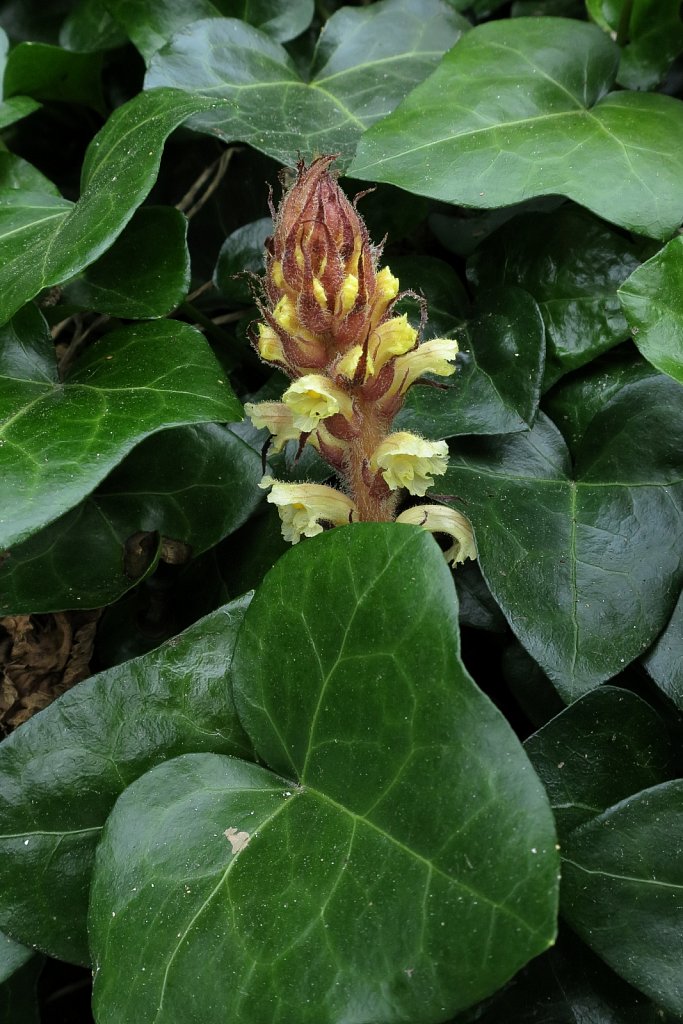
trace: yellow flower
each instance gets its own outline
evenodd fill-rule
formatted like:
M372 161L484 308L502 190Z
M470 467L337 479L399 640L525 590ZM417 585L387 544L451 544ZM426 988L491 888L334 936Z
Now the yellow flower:
M258 351L262 359L267 362L274 363L286 364L286 358L281 341L275 330L271 327L262 323L258 323L258 338L257 345Z
M472 527L468 519L459 512L444 506L436 505L422 505L407 509L397 517L396 522L420 526L432 533L444 533L453 539L452 545L444 552L444 556L454 567L468 559L476 559L477 554Z
M287 405L281 402L262 402L258 403L245 403L245 413L257 429L267 428L273 437L273 447L275 452L279 452L287 441L299 438L301 430L295 427L291 410Z
M456 368L454 364L458 351L458 342L454 339L433 339L426 342L404 355L400 355L394 362L394 373L395 387L403 394L416 379L426 373L431 373L440 376L448 376L454 373Z
M353 405L349 395L323 374L307 374L292 383L283 396L283 400L293 414L293 425L301 431L313 431L320 421L341 412L349 420L353 415Z
M404 487L413 495L423 496L427 488L433 485L432 475L443 475L446 471L448 459L448 448L444 441L431 442L408 432L397 432L388 435L373 452L370 461L370 467L375 473L379 471L391 490Z
M314 484L284 483L267 476L261 482L260 487L265 488L271 487L267 500L277 506L282 525L282 534L285 540L297 545L302 536L313 537L323 531L322 523L327 522L336 526L352 522L357 511L354 502L343 493L329 486Z
M371 335L371 348L373 356L375 373L393 357L402 355L413 349L417 338L417 331L408 323L407 315L403 314L386 321L378 326Z

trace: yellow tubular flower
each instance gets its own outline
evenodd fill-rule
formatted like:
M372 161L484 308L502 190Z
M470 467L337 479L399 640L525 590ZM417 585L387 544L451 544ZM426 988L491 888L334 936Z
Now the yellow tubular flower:
M402 355L414 348L417 337L417 331L408 323L407 315L403 314L382 323L373 331L371 338L371 347L374 364L375 373L393 357Z
M327 377L320 374L307 374L292 383L283 396L283 400L292 412L294 426L301 431L313 431L320 421L341 412L349 420L353 415L353 406L350 397Z
M273 310L273 316L275 320L283 330L293 337L309 341L316 341L316 336L304 328L298 318L295 305L288 295L283 295Z
M454 567L468 559L476 559L477 554L472 527L468 519L458 511L440 505L424 505L413 507L404 511L397 517L396 522L420 526L432 533L444 533L453 539L452 545L444 552L444 556Z
M458 351L458 342L454 339L433 339L422 344L412 351L398 357L394 363L395 371L394 379L397 388L403 393L407 390L416 379L426 373L431 373L440 376L448 376L454 373L456 368L454 364Z
M335 315L340 316L345 316L353 307L356 301L359 290L359 284L358 277L353 274L350 274L345 277L340 290L335 311Z
M271 488L267 501L277 506L282 525L282 534L285 540L297 545L302 536L313 537L323 531L322 522L328 522L334 525L343 525L352 521L357 512L354 502L344 494L329 486L314 484L283 483L266 476L259 485L263 488Z
M301 430L294 426L292 413L288 406L281 402L262 402L258 403L245 403L245 413L257 429L267 428L273 437L273 447L275 452L279 452L287 441L299 438Z
M281 341L274 329L264 323L258 323L258 338L257 345L260 356L266 362L286 364L286 359Z
M412 494L422 496L433 483L432 476L443 475L446 471L448 460L448 448L444 441L431 442L408 432L397 432L388 435L373 452L370 461L370 467L373 472L380 473L391 490L404 487Z

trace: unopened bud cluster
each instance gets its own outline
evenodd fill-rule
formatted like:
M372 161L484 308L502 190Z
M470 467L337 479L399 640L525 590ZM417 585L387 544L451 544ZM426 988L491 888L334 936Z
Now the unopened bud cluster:
M279 402L247 403L246 411L256 428L268 428L276 452L289 440L312 445L337 473L344 490L316 484L288 484L265 476L261 486L269 488L268 500L279 508L284 538L294 543L323 531L323 524L337 525L359 521L392 521L403 492L420 496L447 470L448 450L444 441L430 441L407 431L392 431L392 421L403 404L407 390L426 372L445 377L453 374L458 347L454 339L435 339L422 343L405 315L394 314L400 284L388 267L379 268L381 248L370 243L366 225L328 170L335 157L325 156L298 168L298 176L274 214L274 234L266 243L266 271L259 306L262 317L253 340L262 359L283 371L292 381ZM411 507L396 518L454 537L447 555L454 563L476 555L470 525L463 516L443 506Z

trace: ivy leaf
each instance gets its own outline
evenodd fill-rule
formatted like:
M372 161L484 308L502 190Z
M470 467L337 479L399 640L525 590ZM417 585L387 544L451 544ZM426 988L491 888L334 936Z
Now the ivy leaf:
M0 105L0 131L40 108L40 103L28 96L15 96L11 98L6 97L3 85L0 95L4 98ZM0 27L0 80L4 77L7 60L7 54L9 43L6 32Z
M82 196L75 205L55 197L7 191L0 193L0 323L6 322L19 308L45 288L53 286L73 277L105 252L122 231L155 182L164 143L168 135L192 113L212 105L207 101L169 89L139 95L116 110L88 147L82 173Z
M549 796L561 842L570 831L624 798L667 780L672 753L671 744L663 721L647 703L629 691L606 686L586 694L554 718L525 742L525 749Z
M43 965L43 958L32 950L15 942L0 932L0 1009L1 1019L9 1024L39 1024L39 1015L36 994L36 984Z
M683 199L678 154L683 144L683 102L664 95L609 91L615 79L620 51L597 27L576 21L546 17L496 20L479 26L462 38L433 72L395 111L363 136L349 174L366 180L390 182L412 192L464 206L490 208L514 203L534 196L562 194L612 222L649 237L667 239L683 220ZM615 180L625 183L616 190Z
M683 913L683 867L680 854L683 843L683 780L675 780L653 787L628 798L572 832L564 844L562 903L563 912L574 930L621 976L674 1014L683 1015L683 982L680 966L683 955L683 933L680 924Z
M366 7L341 9L328 20L316 48L309 82L305 82L285 49L256 28L233 19L197 21L180 33L150 61L145 87L172 86L200 96L223 99L221 107L192 119L192 127L231 142L240 140L286 164L294 165L299 157L311 158L323 152L340 153L339 167L351 158L358 138L367 127L390 112L403 97L434 68L444 53L470 25L442 0L383 0ZM377 76L382 75L382 89L376 89Z
M639 247L580 209L568 208L549 214L534 214L516 218L493 235L478 249L468 262L468 277L478 287L488 288L504 285L518 286L533 295L541 308L549 350L545 377L555 378L586 363L628 337L628 327L617 297L617 288L639 264Z
M257 486L263 474L259 455L228 428L217 424L202 424L162 431L140 443L82 503L10 551L0 569L0 615L47 612L74 608L96 608L112 603L156 569L168 541L190 561L239 528L264 496Z
M243 225L227 237L220 250L213 277L213 281L217 289L225 299L238 305L251 303L252 297L248 279L242 276L247 272L263 275L265 268L264 251L265 239L273 233L273 221L268 217Z
M681 20L679 0L629 0L629 10L626 14L627 21L624 27L626 42L623 48L619 67L618 82L627 89L642 90L653 90L665 77L671 64L683 49L683 24ZM615 33L620 29L626 5L626 0L586 0L586 6L591 17L608 32Z
M620 288L618 294L636 345L644 357L658 369L669 374L683 384L683 236L677 236L653 257L633 272Z
M531 296L518 288L506 288L482 294L464 331L455 332L460 341L456 375L448 380L443 390L418 386L411 389L396 422L403 429L414 430L434 439L473 434L500 434L525 430L533 423L537 410L545 357L544 326L538 306Z
M40 192L60 196L56 186L51 182L35 167L15 154L8 151L0 149L0 193L7 189L22 189L29 192Z
M232 677L238 713L266 768L216 756L187 756L162 765L127 789L111 814L98 853L91 898L90 935L96 963L94 1006L101 1024L134 1018L141 1024L166 1016L207 1022L284 1019L321 1024L347 1019L427 1022L445 1018L493 990L553 940L557 867L554 833L544 794L507 722L473 684L459 659L456 600L451 575L434 540L418 529L384 523L341 527L288 551L264 580L247 613L233 657Z
M101 0L77 0L60 27L59 36L59 44L69 50L85 53L110 50L123 45L127 42L126 36L105 8Z
M78 53L40 42L23 42L12 48L7 59L3 82L4 96L10 97L27 95L39 100L56 100L67 103L78 103L92 107L102 115L105 111L101 81L102 59L100 53Z
M148 63L154 54L176 34L201 19L228 17L239 19L257 28L275 40L282 42L295 38L309 26L314 12L314 0L218 0L214 3L208 0L146 0L144 5L130 0L107 0L107 6Z
M77 278L68 283L63 289L63 300L78 307L128 319L146 319L164 317L179 305L187 293L190 282L190 257L187 245L187 219L180 211L170 207L143 207L134 214L133 218L109 250Z
M485 580L521 642L547 673L565 701L569 702L618 673L651 644L668 620L680 589L683 485L679 455L683 442L683 391L669 378L655 373L609 395L596 394L602 409L593 416L576 449L573 472L565 443L554 425L542 413L530 433L460 442L439 490L459 497L452 502L463 509L474 525L481 567Z
M80 502L142 438L169 426L210 421L231 421L240 417L241 408L204 338L190 326L170 321L144 323L115 331L93 344L62 383L57 377L52 340L37 309L28 306L2 332L2 350L0 354L0 467L6 491L0 522L0 550L24 540Z
M658 686L676 706L679 710L683 711L683 593L679 598L668 625L644 659L644 664L649 674Z
M86 928L88 893L96 846L105 821L119 794L133 781L157 763L189 751L213 751L251 758L251 746L238 721L226 680L237 632L249 600L243 597L212 613L155 651L83 681L9 736L0 746L0 926L58 958L75 962L89 963Z

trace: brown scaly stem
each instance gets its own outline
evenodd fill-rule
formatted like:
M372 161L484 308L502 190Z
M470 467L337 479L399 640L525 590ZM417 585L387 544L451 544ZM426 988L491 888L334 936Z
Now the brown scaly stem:
M367 480L369 476L367 468L371 456L379 444L388 434L389 426L384 418L379 417L374 403L362 400L357 402L362 416L362 426L358 437L349 444L346 466L346 474L351 495L357 507L359 521L372 522L393 521L399 494L388 489L379 493L379 488L368 484Z

